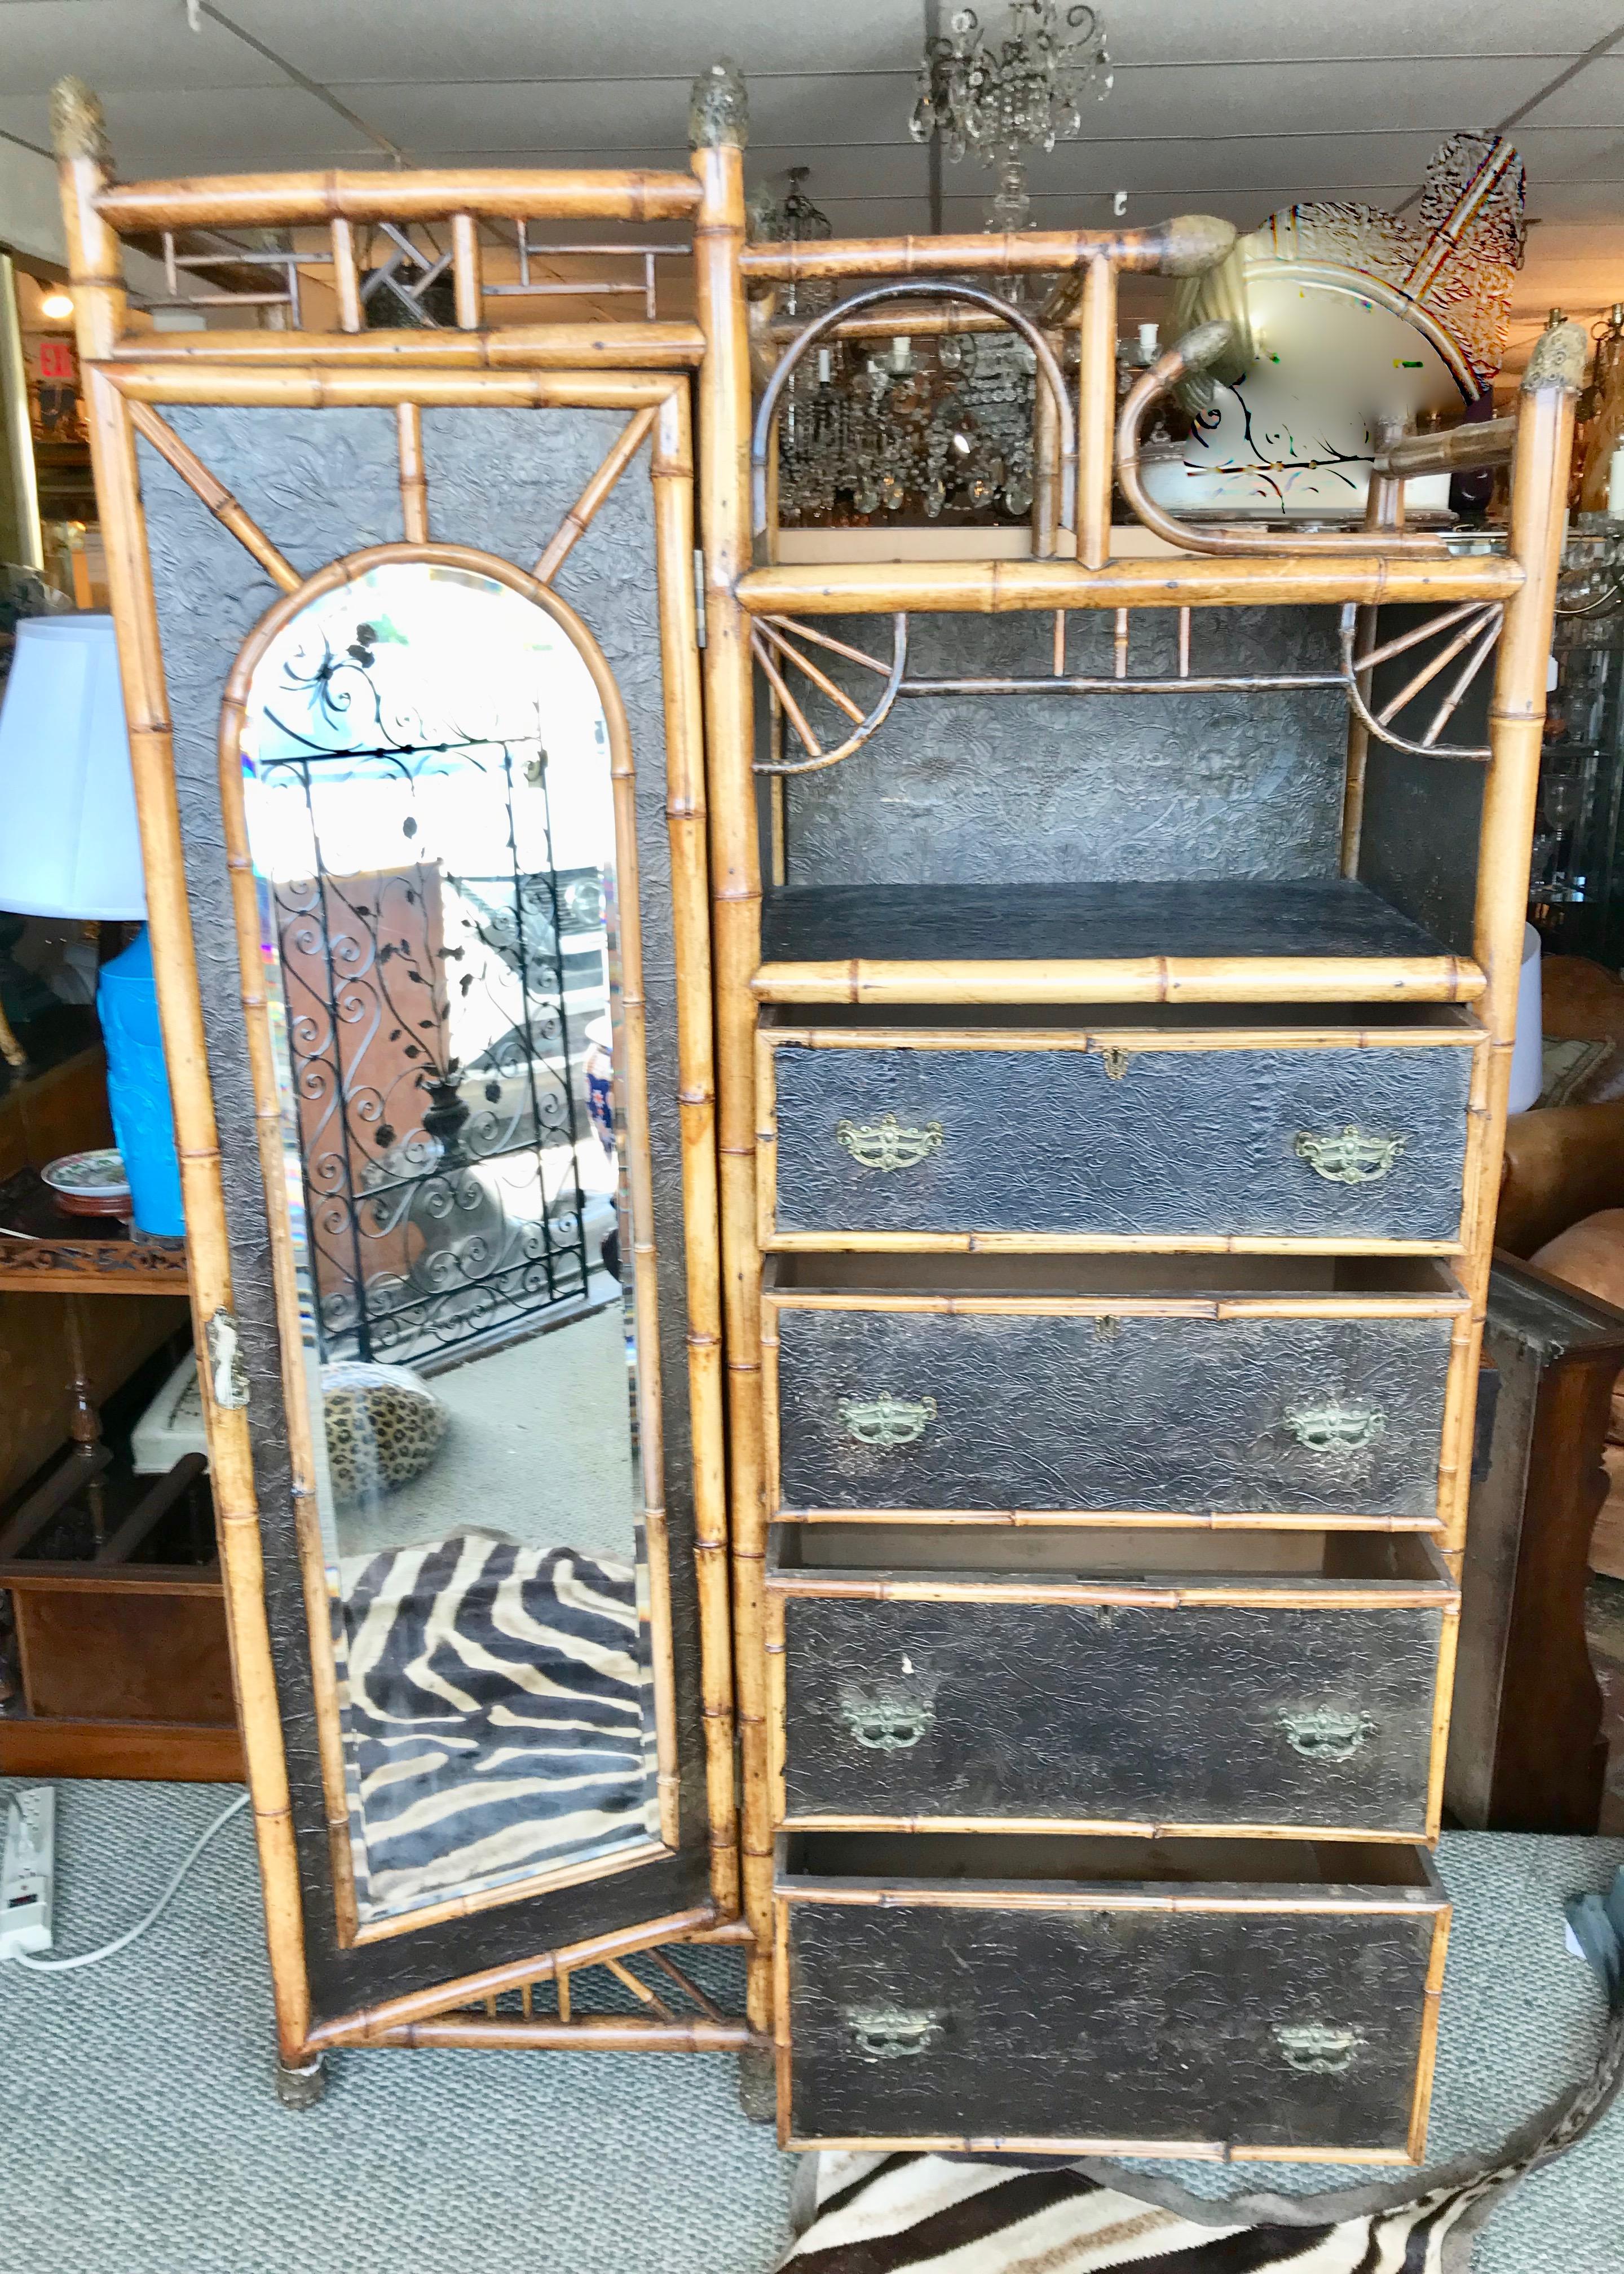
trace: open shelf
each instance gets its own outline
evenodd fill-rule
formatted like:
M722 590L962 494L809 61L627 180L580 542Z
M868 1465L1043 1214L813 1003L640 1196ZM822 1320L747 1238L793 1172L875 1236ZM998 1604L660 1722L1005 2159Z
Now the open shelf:
M1054 884L791 886L769 892L763 900L762 965L754 986L760 999L786 1002L1160 1001L1465 1001L1483 992L1483 973L1355 879L1338 877L1284 881L1116 881Z

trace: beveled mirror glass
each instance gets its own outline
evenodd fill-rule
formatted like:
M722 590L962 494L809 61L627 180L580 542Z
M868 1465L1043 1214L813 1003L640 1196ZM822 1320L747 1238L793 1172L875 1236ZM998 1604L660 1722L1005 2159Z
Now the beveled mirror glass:
M659 1839L650 1661L642 1458L658 1440L653 1317L638 1318L634 1271L643 1076L635 978L635 860L628 779L617 785L604 698L566 622L496 576L426 560L379 564L312 599L275 634L255 665L241 737L246 831L258 890L334 1656L358 1924L620 1865Z

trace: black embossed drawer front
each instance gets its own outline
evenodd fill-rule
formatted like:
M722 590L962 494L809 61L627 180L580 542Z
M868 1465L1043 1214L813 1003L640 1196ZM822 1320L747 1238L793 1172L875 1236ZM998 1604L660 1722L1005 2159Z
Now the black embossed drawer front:
M1470 1050L1457 1044L1237 1049L1135 1049L1118 1057L1093 1048L926 1048L887 1040L857 1047L780 1041L772 1051L776 1091L776 1188L763 1195L765 1245L830 1234L1026 1235L1059 1239L1307 1239L1452 1244L1458 1239Z
M823 1901L788 1904L793 2142L849 2140L1175 2143L1376 2150L1401 2158L1409 2142L1434 1921L1427 1912L1094 1909L1005 1911L932 1904L846 1908Z
M786 1604L785 1811L788 1819L1040 1819L1142 1828L1274 1826L1426 1835L1432 1719L1441 1620L1439 1608L1335 1608L1338 1583L1323 1581L1320 1607L1277 1608L1226 1603L1167 1606L996 1599L959 1601L835 1600L794 1595ZM803 1585L831 1574L796 1573Z
M786 1510L896 1509L1335 1514L1430 1520L1434 1512L1452 1321L1449 1317L1107 1314L798 1307L789 1301L769 1306L778 1322L778 1505Z

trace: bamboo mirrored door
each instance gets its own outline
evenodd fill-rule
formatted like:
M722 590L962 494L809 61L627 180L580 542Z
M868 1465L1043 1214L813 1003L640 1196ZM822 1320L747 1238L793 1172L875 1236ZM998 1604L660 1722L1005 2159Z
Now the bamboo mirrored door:
M707 908L688 390L701 342L691 325L484 328L477 215L625 217L687 215L699 193L686 176L435 177L314 179L113 187L94 104L61 88L56 124L185 1189L193 1297L286 2069L340 2042L648 2043L744 2047L748 2030L662 1951L652 1985L626 1954L685 1939L738 1939ZM289 230L331 283L336 331L152 334L127 328L118 233L245 220ZM457 330L363 329L360 224L441 224L454 248ZM579 2013L569 1982L593 1963L617 1970L636 2019Z

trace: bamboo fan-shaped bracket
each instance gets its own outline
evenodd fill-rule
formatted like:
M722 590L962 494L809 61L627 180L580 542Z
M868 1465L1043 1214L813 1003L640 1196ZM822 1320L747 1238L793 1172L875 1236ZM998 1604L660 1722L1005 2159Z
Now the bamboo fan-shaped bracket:
M1349 701L1356 718L1373 738L1407 755L1485 761L1492 755L1488 745L1450 744L1440 739L1470 689L1487 667L1500 639L1504 616L1504 603L1472 601L1440 609L1398 635L1357 653L1361 614L1373 624L1376 614L1345 602L1341 612L1341 660ZM1431 719L1418 742L1395 731L1394 724L1435 681L1443 681ZM1403 655L1415 666L1401 685L1373 710L1373 676L1378 669Z
M796 368L813 347L854 314L876 306L907 300L958 301L990 313L1019 333L1034 352L1041 377L1056 407L1061 437L1062 489L1060 525L1074 526L1076 471L1076 424L1060 364L1039 325L1025 312L977 286L933 278L897 279L852 295L809 321L786 349L763 391L755 423L751 458L753 531L759 538L768 528L768 466L771 439L783 395Z
M805 756L756 763L756 773L774 776L802 774L835 765L863 746L889 715L902 683L907 658L907 616L900 612L893 617L892 652L889 661L794 618L763 614L751 623L751 651L777 698L786 727L799 743ZM793 672L853 723L853 731L838 747L825 750L809 721L790 676ZM837 682L808 651L816 647L881 678L884 682L868 710Z

